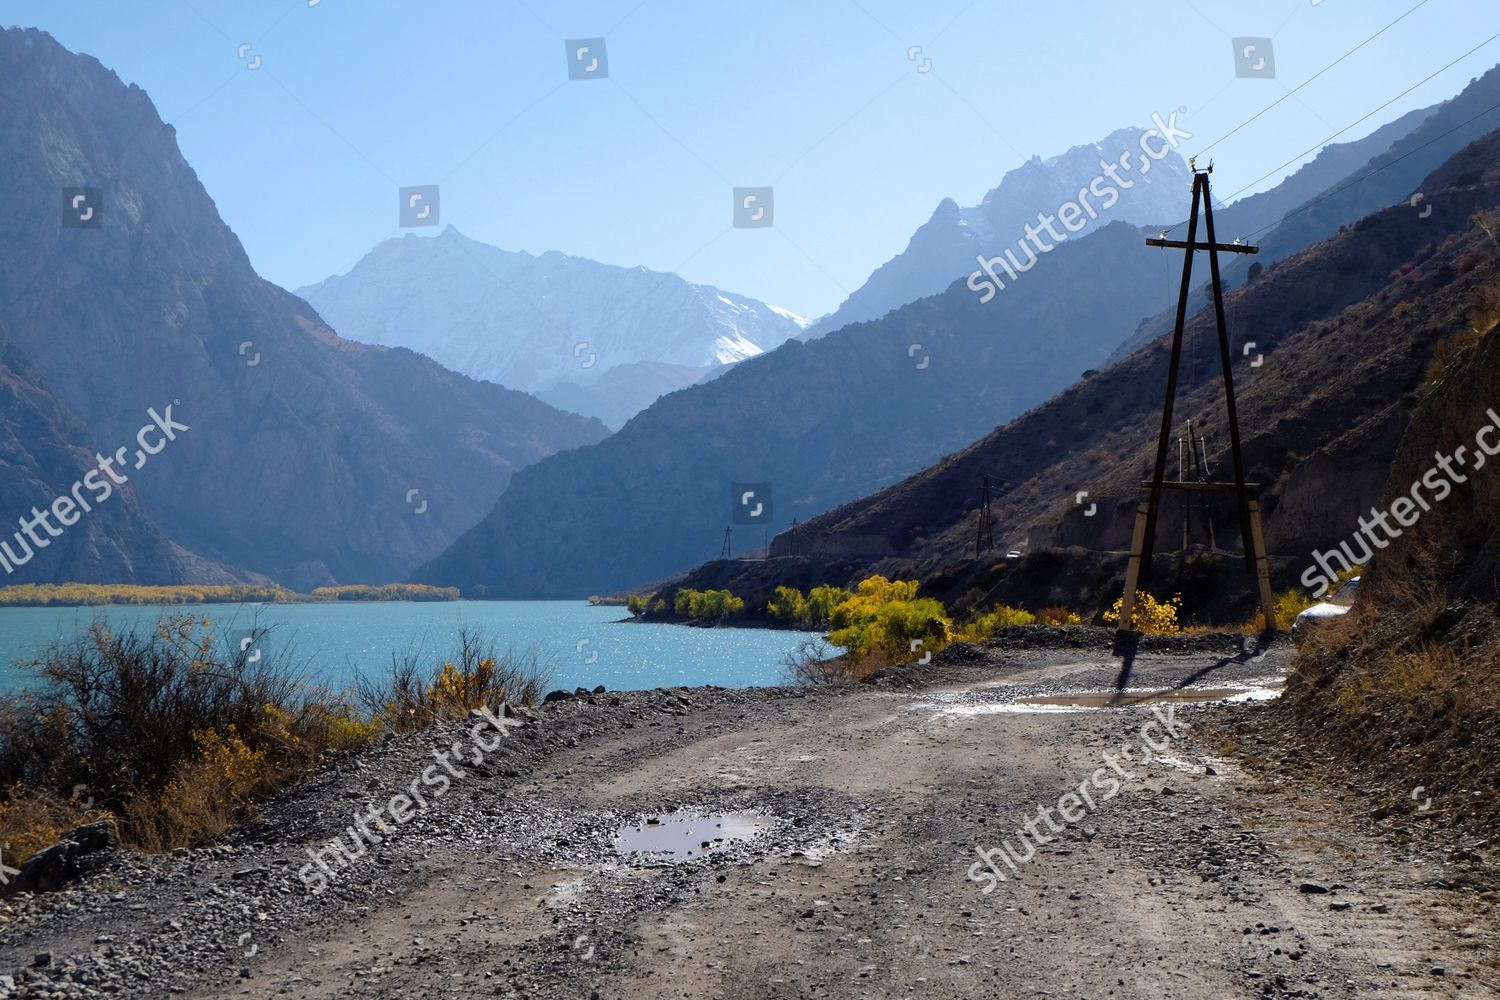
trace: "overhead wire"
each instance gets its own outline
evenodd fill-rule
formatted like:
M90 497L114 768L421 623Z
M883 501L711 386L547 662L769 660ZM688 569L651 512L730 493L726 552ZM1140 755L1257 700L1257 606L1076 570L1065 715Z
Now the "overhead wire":
M1500 38L1500 31L1484 40L1411 86L1404 90L1399 94L1379 106L1355 121L1336 131L1312 146L1243 187L1237 191L1220 200L1220 205L1227 204L1237 197L1293 164L1312 153L1325 146L1332 141L1395 103L1444 72L1456 65L1476 52ZM1286 97L1283 97L1231 131L1218 139L1212 144L1206 148L1204 152L1223 141L1263 115L1284 101ZM1303 86L1320 76L1362 47L1375 37L1378 37L1379 31L1376 36L1373 36L1360 44L1320 72L1316 74L1302 85ZM1184 219L1164 230L1169 233L1186 225L1189 220ZM1257 233L1261 232L1277 224L1283 220L1279 220L1271 225L1255 231ZM1370 176L1379 171L1372 171L1371 174L1362 177L1353 183L1359 183L1366 177ZM1299 211L1305 210L1307 206L1303 206ZM1431 143L1429 143L1417 148L1423 148ZM1443 135L1450 134L1453 129ZM1204 153L1198 153L1199 157ZM1407 11L1408 14L1413 11ZM1301 89L1300 85L1297 89Z

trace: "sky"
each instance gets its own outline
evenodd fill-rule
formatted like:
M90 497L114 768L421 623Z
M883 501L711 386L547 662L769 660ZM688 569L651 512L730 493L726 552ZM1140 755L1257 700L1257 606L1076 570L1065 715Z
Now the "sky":
M399 229L399 188L438 184L440 224L509 250L564 253L676 273L815 317L830 311L905 243L945 196L970 206L1030 155L1047 157L1179 109L1185 155L1211 148L1217 197L1269 188L1308 157L1299 157L1500 31L1500 5L1493 0L1084 0L1046 3L991 0L759 0L755 4L673 0L150 0L4 0L0 23L41 28L146 90L261 275L291 289L346 271L384 238L439 229ZM1500 61L1500 39L1483 46L1342 136L1357 139L1409 110L1439 102ZM772 226L735 228L734 187L772 187ZM572 41L601 39L606 60L591 69L598 43L580 60ZM1245 59L1239 39L1269 39L1271 60L1261 64L1263 42ZM1393 28L1349 54L1383 27L1417 7Z

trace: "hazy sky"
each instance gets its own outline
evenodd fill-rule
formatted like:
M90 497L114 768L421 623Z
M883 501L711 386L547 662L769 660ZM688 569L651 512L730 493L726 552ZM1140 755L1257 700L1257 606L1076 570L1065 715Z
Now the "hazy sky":
M379 240L397 234L398 186L440 184L442 223L506 249L550 250L666 270L816 316L832 309L877 266L898 252L944 196L973 205L1026 155L1050 155L1185 106L1186 153L1203 148L1317 73L1415 4L1418 0L1172 0L1037 2L990 0L786 0L750 3L673 0L550 3L530 0L7 0L3 22L42 28L146 89L261 274L290 289L347 269ZM1217 195L1229 195L1360 118L1500 30L1496 0L1429 0L1405 20L1212 151ZM1500 59L1500 41L1479 50L1343 137L1358 138L1403 112L1447 98ZM732 229L733 186L774 186L774 227ZM1237 78L1234 37L1271 37L1276 77ZM606 39L607 77L570 81L567 39Z

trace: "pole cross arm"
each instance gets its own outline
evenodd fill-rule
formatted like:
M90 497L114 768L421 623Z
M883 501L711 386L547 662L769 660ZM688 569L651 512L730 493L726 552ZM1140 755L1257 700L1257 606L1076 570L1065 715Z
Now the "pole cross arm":
M1187 249L1247 254L1258 254L1259 250L1257 246L1238 244L1231 244L1196 242L1191 243L1184 241L1169 240L1161 238L1149 238L1145 241L1148 246L1173 249Z

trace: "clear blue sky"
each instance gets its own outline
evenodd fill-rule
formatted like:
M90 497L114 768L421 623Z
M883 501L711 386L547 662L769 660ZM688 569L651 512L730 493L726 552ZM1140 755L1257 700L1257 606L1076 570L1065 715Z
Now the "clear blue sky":
M559 250L612 263L669 270L814 316L828 311L904 244L944 196L972 205L1025 155L1045 156L1183 106L1194 153L1302 83L1413 5L1417 0L1092 0L1047 3L988 0L775 0L752 3L640 0L550 3L540 0L303 0L8 0L0 16L6 24L40 27L146 89L261 274L289 289L343 271L397 227L397 186L441 183L442 222L506 249ZM1217 194L1235 191L1354 121L1500 30L1496 0L1430 0L1407 19L1214 150ZM1411 109L1449 97L1500 59L1500 41L1478 51L1344 137L1355 138ZM732 185L775 185L775 227L731 229ZM607 37L609 79L568 82L564 38ZM1273 38L1276 79L1236 78L1233 36Z

